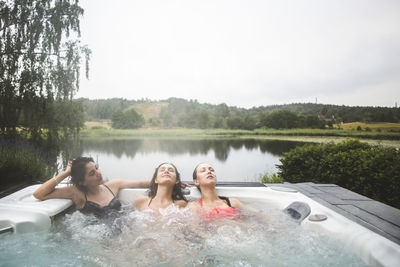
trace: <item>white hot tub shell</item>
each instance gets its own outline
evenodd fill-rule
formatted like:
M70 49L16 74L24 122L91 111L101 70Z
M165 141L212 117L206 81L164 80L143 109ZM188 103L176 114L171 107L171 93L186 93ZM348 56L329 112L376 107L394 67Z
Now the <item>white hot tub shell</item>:
M393 242L350 220L330 209L320 204L308 197L296 191L277 186L271 186L267 187L217 187L218 193L225 196L234 197L240 199L249 199L266 203L270 203L282 210L283 210L292 203L296 201L308 204L311 210L311 214L300 223L304 228L330 235L337 239L339 239L354 250L354 251L363 261L372 266L391 266L395 267L400 266L400 246ZM50 228L53 217L62 212L72 205L72 201L64 199L54 199L43 201L38 201L31 194L41 185L33 185L0 199L0 229L8 229L16 233L20 233L45 230ZM123 204L132 204L137 197L146 193L147 189L124 189L120 191L119 198ZM188 200L196 200L200 198L200 193L196 188L192 187L188 196ZM324 215L328 219L321 221L312 221L307 218L313 215Z

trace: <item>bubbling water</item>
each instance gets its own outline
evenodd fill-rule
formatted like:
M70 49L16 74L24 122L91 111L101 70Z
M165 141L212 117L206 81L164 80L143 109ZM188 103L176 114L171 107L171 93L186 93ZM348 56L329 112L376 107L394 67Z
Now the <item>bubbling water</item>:
M207 220L187 209L179 209L173 205L160 211L161 215L156 215L152 212L133 211L127 206L116 218L101 221L93 216L84 215L78 211L64 216L49 233L40 233L2 236L0 248L1 252L0 261L7 265L17 265L40 266L44 265L79 266L91 265L96 266L306 266L365 266L365 264L340 243L326 236L306 230L288 218L282 211L264 206L259 210L256 206L254 210L242 209L240 219L217 219Z

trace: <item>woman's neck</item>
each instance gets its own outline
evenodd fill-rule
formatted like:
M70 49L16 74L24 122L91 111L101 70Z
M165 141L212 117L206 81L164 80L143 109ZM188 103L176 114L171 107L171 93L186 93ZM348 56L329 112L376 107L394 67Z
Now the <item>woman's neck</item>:
M208 187L204 188L201 188L201 191L203 202L211 202L215 201L219 199L218 195L215 189L215 187L210 188Z
M156 201L157 203L164 204L171 204L173 201L172 196L173 188L172 188L165 186L159 185L155 197L154 196L153 201Z
M100 185L92 185L94 186L86 187L87 189L87 194L94 195L95 195L99 194L101 190Z

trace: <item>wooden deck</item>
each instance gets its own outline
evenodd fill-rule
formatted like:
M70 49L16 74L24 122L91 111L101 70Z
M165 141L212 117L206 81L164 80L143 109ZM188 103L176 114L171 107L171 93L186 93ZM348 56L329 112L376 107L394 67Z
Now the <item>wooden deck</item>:
M279 186L289 187L295 189L319 203L333 210L351 220L373 231L398 244L400 244L400 210L392 207L333 184L298 183L296 184L285 183Z

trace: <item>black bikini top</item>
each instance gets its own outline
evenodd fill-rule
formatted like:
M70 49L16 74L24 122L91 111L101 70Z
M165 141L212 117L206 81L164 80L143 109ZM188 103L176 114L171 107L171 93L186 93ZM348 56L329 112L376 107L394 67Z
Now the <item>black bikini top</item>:
M93 214L97 217L103 217L109 214L110 212L115 211L119 211L121 208L121 203L111 190L107 185L103 184L111 193L114 197L109 203L108 205L104 206L102 206L97 203L90 201L87 200L87 197L85 192L85 197L86 201L84 207L79 210L83 213L89 214Z

